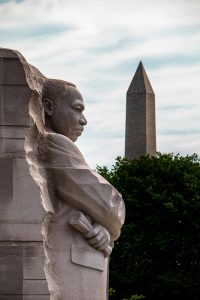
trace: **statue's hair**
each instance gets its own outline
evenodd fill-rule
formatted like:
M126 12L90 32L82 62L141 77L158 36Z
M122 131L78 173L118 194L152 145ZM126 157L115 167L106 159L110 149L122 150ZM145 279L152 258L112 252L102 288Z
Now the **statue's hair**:
M42 91L42 99L47 98L49 98L53 100L60 99L64 97L66 95L68 87L72 87L76 88L76 86L72 83L66 81L54 79L47 79L45 83L44 84Z

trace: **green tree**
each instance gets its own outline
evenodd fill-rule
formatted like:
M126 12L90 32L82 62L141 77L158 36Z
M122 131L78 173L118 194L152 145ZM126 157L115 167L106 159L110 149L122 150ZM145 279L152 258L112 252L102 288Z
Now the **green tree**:
M97 167L98 171L119 190L125 200L126 208L126 219L121 236L115 247L111 256L110 269L110 286L117 292L110 298L119 300L130 297L135 294L143 294L146 300L184 299L199 300L200 296L200 161L197 155L183 157L178 155L168 154L159 154L155 157L142 157L136 160L123 159L119 157L111 170L104 167Z

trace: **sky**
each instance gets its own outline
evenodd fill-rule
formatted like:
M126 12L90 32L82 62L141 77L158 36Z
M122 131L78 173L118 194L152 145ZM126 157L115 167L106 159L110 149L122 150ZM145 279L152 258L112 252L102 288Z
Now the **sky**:
M156 96L157 151L164 153L178 153L184 155L196 153L200 155L200 0L75 0L6 0L0 2L0 47L15 49L22 53L26 60L37 68L47 77L62 79L75 83L83 96L86 108L85 113L88 123L83 134L77 144L90 166L94 168L98 165L111 167L114 163L117 156L124 156L125 128L126 92L128 88L140 61L142 61Z

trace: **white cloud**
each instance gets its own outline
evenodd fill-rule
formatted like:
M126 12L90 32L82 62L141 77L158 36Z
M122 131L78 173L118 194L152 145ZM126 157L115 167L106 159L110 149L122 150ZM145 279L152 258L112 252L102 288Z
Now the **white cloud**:
M199 102L200 54L200 1L172 0L167 1L161 0L138 1L132 0L72 0L26 0L19 3L12 1L0 4L1 26L0 32L1 38L1 46L19 50L29 62L38 67L40 71L49 77L64 79L75 82L83 94L86 104L86 115L89 120L85 134L80 141L80 146L91 165L102 164L111 165L117 155L123 155L124 151L125 105L125 95L138 63L142 59L156 95L157 106L158 150L166 152L175 152L192 153L192 146L196 152L200 147L200 134L193 132L200 127L199 114L200 106ZM174 108L178 105L180 109Z

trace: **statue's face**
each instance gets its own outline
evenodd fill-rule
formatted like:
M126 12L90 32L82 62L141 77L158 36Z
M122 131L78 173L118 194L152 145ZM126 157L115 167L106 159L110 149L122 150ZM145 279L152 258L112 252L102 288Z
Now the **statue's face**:
M84 127L87 123L85 116L83 114L84 106L82 97L78 90L74 87L70 87L70 89L66 96L59 100L54 102L53 105L51 115L49 115L47 110L47 106L50 107L49 105L44 105L45 112L48 117L47 127L48 127L55 132L63 135L67 137L74 142L76 141L78 137L82 134Z

